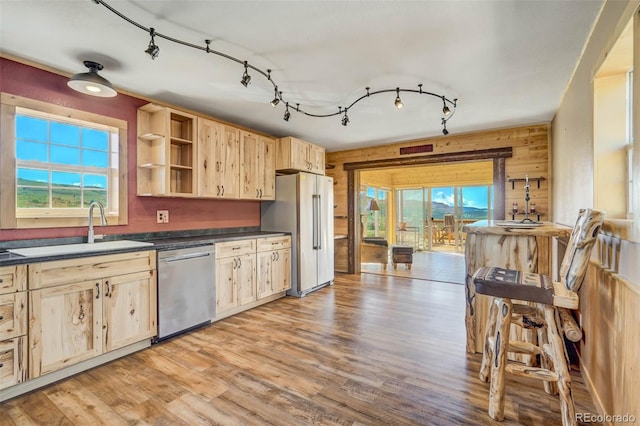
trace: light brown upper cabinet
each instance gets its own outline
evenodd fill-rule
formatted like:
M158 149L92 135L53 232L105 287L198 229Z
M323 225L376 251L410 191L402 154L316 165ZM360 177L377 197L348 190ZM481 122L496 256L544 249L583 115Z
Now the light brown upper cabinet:
M206 197L235 199L239 198L240 174L239 159L240 155L239 146L239 130L233 127L207 119L198 117L198 164L197 169L198 191L198 197Z
M304 171L316 174L325 175L325 148L293 137L285 137L276 140L276 171L287 172Z
M137 163L138 167L137 190L138 195L159 196L195 196L195 174L193 169L196 157L195 141L196 135L196 116L154 104L148 104L138 108L138 126Z
M138 170L137 193L142 196L160 196L260 200L275 200L275 139L218 122L207 117L198 116L154 104L148 104L138 108L137 166Z
M240 186L241 190L239 198L246 199L271 200L275 199L275 140L270 138L245 131L240 131L240 158L241 170L240 175L241 181Z

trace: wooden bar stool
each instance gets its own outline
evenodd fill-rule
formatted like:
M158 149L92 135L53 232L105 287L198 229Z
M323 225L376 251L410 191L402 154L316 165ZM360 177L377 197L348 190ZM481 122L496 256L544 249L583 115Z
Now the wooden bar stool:
M485 382L490 376L489 416L501 422L504 418L504 401L505 371L515 375L539 379L545 381L545 392L559 394L563 425L577 425L564 341L560 333L560 308L577 309L579 304L577 293L584 279L593 247L604 218L604 212L582 208L572 232L560 269L560 282L554 282L547 276L539 274L493 267L484 267L477 270L473 277L476 292L494 297L487 322L482 362L479 377ZM538 343L509 340L511 323L526 328L537 329ZM507 360L508 352L540 356L540 368ZM523 304L512 301L531 302Z

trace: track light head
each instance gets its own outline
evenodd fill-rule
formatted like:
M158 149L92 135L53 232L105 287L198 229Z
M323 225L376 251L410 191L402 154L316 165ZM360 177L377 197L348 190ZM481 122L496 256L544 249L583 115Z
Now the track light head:
M343 126L347 126L350 121L347 114L347 109L345 109L345 112L343 117L341 121L341 122Z
M159 53L159 48L155 43L155 32L154 28L150 28L149 32L151 37L148 47L145 51L150 57L153 60L158 57Z
M89 72L74 74L67 83L68 86L77 91L89 95L101 97L113 97L117 95L117 93L110 82L97 73L104 68L101 64L91 61L84 61L84 65L89 68Z
M442 96L443 104L443 108L442 110L445 117L447 117L451 115L451 111L449 107L446 104L446 100L444 96ZM454 105L455 107L455 104Z
M289 121L291 115L288 108L288 102L286 105L286 109L283 117L284 121Z
M243 86L246 87L250 84L251 80L251 76L248 73L248 65L246 60L244 63L244 72L241 81L240 81Z
M280 97L276 86L275 91L275 96L273 100L270 102L271 106L275 108L279 103L280 101Z
M448 121L444 118L442 118L442 122L443 128L442 132L445 136L449 134L449 132L446 127L446 121Z
M401 100L399 94L399 88L396 89L397 95L394 104L397 109L402 109L404 105Z

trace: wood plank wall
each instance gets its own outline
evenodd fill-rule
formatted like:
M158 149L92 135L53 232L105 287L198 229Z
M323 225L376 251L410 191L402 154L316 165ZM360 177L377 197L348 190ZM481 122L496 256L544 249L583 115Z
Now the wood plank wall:
M442 164L423 166L368 170L361 172L361 185L380 186L390 188L413 188L427 186L434 187L471 185L476 184L490 185L493 181L493 160L488 160L479 162Z
M580 353L582 374L599 412L614 415L632 414L640 422L640 370L637 359L640 348L638 336L640 328L640 269L637 262L640 257L640 244L627 241L631 221L607 221L598 239L598 244L594 251L586 280L580 290L580 310L579 321L582 327L584 336L580 344Z
M334 178L334 190L335 218L334 229L336 234L347 234L347 174L342 167L344 163L397 158L405 158L426 154L400 155L400 148L433 143L433 154L440 154L509 147L513 147L513 158L506 158L506 178L524 178L527 173L531 177L544 177L539 190L536 184L532 183L530 192L531 200L536 203L537 210L545 214L541 219L547 221L553 220L549 214L551 206L550 201L551 178L549 165L550 157L548 146L549 124L544 123L534 125L456 135L452 133L447 136L400 142L386 145L326 153L326 163L336 167L328 170L326 174ZM509 209L514 201L522 207L524 203L524 192L523 183L517 183L515 189L511 190L511 184L506 182L505 204Z

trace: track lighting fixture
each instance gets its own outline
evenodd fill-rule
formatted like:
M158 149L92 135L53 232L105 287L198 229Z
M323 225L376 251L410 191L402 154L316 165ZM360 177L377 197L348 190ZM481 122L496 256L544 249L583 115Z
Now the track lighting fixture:
M159 48L155 43L155 32L154 28L150 28L149 33L151 37L148 47L145 51L151 58L153 60L158 57L159 53Z
M153 28L148 28L126 16L112 7L103 0L93 0L94 3L101 5L130 24L148 33L151 37L149 45L145 51L153 60L158 56L159 48L155 43L156 36L165 40L190 48L213 54L244 66L244 71L240 83L247 88L251 81L251 77L248 72L249 67L255 72L263 76L273 85L275 94L274 99L269 103L275 108L281 101L286 104L286 109L283 117L286 122L290 119L289 102L283 98L282 93L278 91L278 86L272 77L270 68L265 71L244 61L222 52L217 51L210 48L211 39L205 40L205 46L198 45L156 32ZM400 92L431 96L442 99L443 103L442 113L445 115L442 119L443 132L446 136L449 132L446 127L446 123L454 114L458 98L451 100L442 95L422 90L422 84L418 84L418 89L409 89L397 87L372 91L367 86L366 93L355 100L345 108L341 121L344 127L350 122L346 111L365 98L382 93L395 92L396 96L394 104L397 109L401 109L404 105L400 97ZM337 112L322 114L311 113L300 108L297 102L295 111L310 117L326 117L339 116L343 114L342 108Z
M244 72L241 81L240 81L243 86L246 87L250 84L251 80L251 76L248 73L248 65L247 61L244 61Z
M271 106L275 108L279 103L280 101L280 97L277 89L279 89L276 86L275 91L275 96L273 100L270 102Z
M402 109L404 105L401 100L399 94L400 89L398 88L396 88L397 97L396 98L394 103L396 108L398 109Z
M74 74L67 83L69 87L79 92L93 96L104 97L115 97L117 93L110 82L97 73L104 68L101 64L91 61L83 61L84 65L89 69L89 72Z

